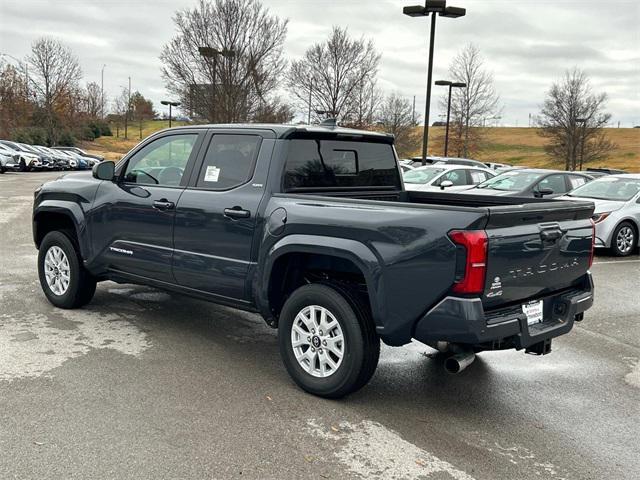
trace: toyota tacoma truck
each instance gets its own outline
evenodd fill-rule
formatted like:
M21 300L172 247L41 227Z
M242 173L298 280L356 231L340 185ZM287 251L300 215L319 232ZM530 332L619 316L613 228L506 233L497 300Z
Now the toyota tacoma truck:
M470 364L479 351L515 349L538 355L550 353L552 339L569 331L593 303L593 284L589 270L593 256L593 203L529 198L503 198L405 190L391 135L346 129L328 123L316 126L266 125L216 125L175 128L156 133L139 144L118 163L101 162L91 172L67 174L40 187L34 194L33 235L38 254L38 273L44 294L54 306L75 309L90 302L99 281L143 284L260 314L269 326L277 329L281 358L293 380L307 392L335 399L362 388L373 376L379 359L380 341L395 347L417 340L444 352L446 369L456 373Z

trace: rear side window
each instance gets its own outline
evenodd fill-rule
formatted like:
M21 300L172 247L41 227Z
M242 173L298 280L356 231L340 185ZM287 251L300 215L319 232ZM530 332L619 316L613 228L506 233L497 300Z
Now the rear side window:
M197 187L213 189L229 189L245 183L250 179L261 142L261 137L256 135L217 134L213 136L207 151L197 182Z
M476 185L485 181L490 177L486 172L480 171L476 171L470 170L472 171L469 171L471 179L471 183L475 185Z
M574 189L587 183L587 179L585 177L573 175L570 175L569 177L571 188L572 189Z
M332 140L310 139L294 139L289 141L289 146L285 170L284 183L285 190L313 188L386 187L400 188L400 178L392 146L384 143Z

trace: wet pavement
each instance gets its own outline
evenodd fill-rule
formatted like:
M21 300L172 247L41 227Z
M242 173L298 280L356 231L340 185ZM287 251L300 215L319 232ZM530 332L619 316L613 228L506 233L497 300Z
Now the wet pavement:
M444 373L441 360L424 355L434 351L418 343L399 348L383 347L379 368L370 384L358 393L337 402L306 395L292 383L280 361L275 333L257 316L140 286L101 283L93 302L79 311L54 310L41 292L36 273L36 253L31 240L31 206L33 189L56 173L0 174L0 474L0 478L213 478L520 479L634 479L640 471L640 256L619 260L599 254L593 269L596 285L596 304L570 334L554 341L552 355L537 358L518 352L483 352L472 366L456 377Z

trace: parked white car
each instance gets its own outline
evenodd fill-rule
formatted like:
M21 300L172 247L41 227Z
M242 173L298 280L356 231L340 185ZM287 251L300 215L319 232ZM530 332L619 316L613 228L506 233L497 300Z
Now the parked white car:
M615 256L627 256L635 252L637 247L640 229L640 174L622 174L620 175L609 175L595 180L575 189L560 199L567 199L591 201L595 204L594 218L596 233L595 248L608 248Z
M0 140L0 145L2 145L3 149L8 150L12 156L18 156L19 171L25 171L37 169L41 169L42 165L39 156L26 150L18 145L17 143L4 140Z
M419 167L404 173L403 178L406 189L416 191L443 191L452 192L466 190L495 176L494 172L487 168L481 168L459 165L450 165L438 164Z

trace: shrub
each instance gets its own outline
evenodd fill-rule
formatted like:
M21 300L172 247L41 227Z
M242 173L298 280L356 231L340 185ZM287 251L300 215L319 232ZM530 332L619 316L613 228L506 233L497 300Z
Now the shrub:
M76 142L76 138L74 137L70 131L63 131L60 135L57 144L61 146L75 146Z

